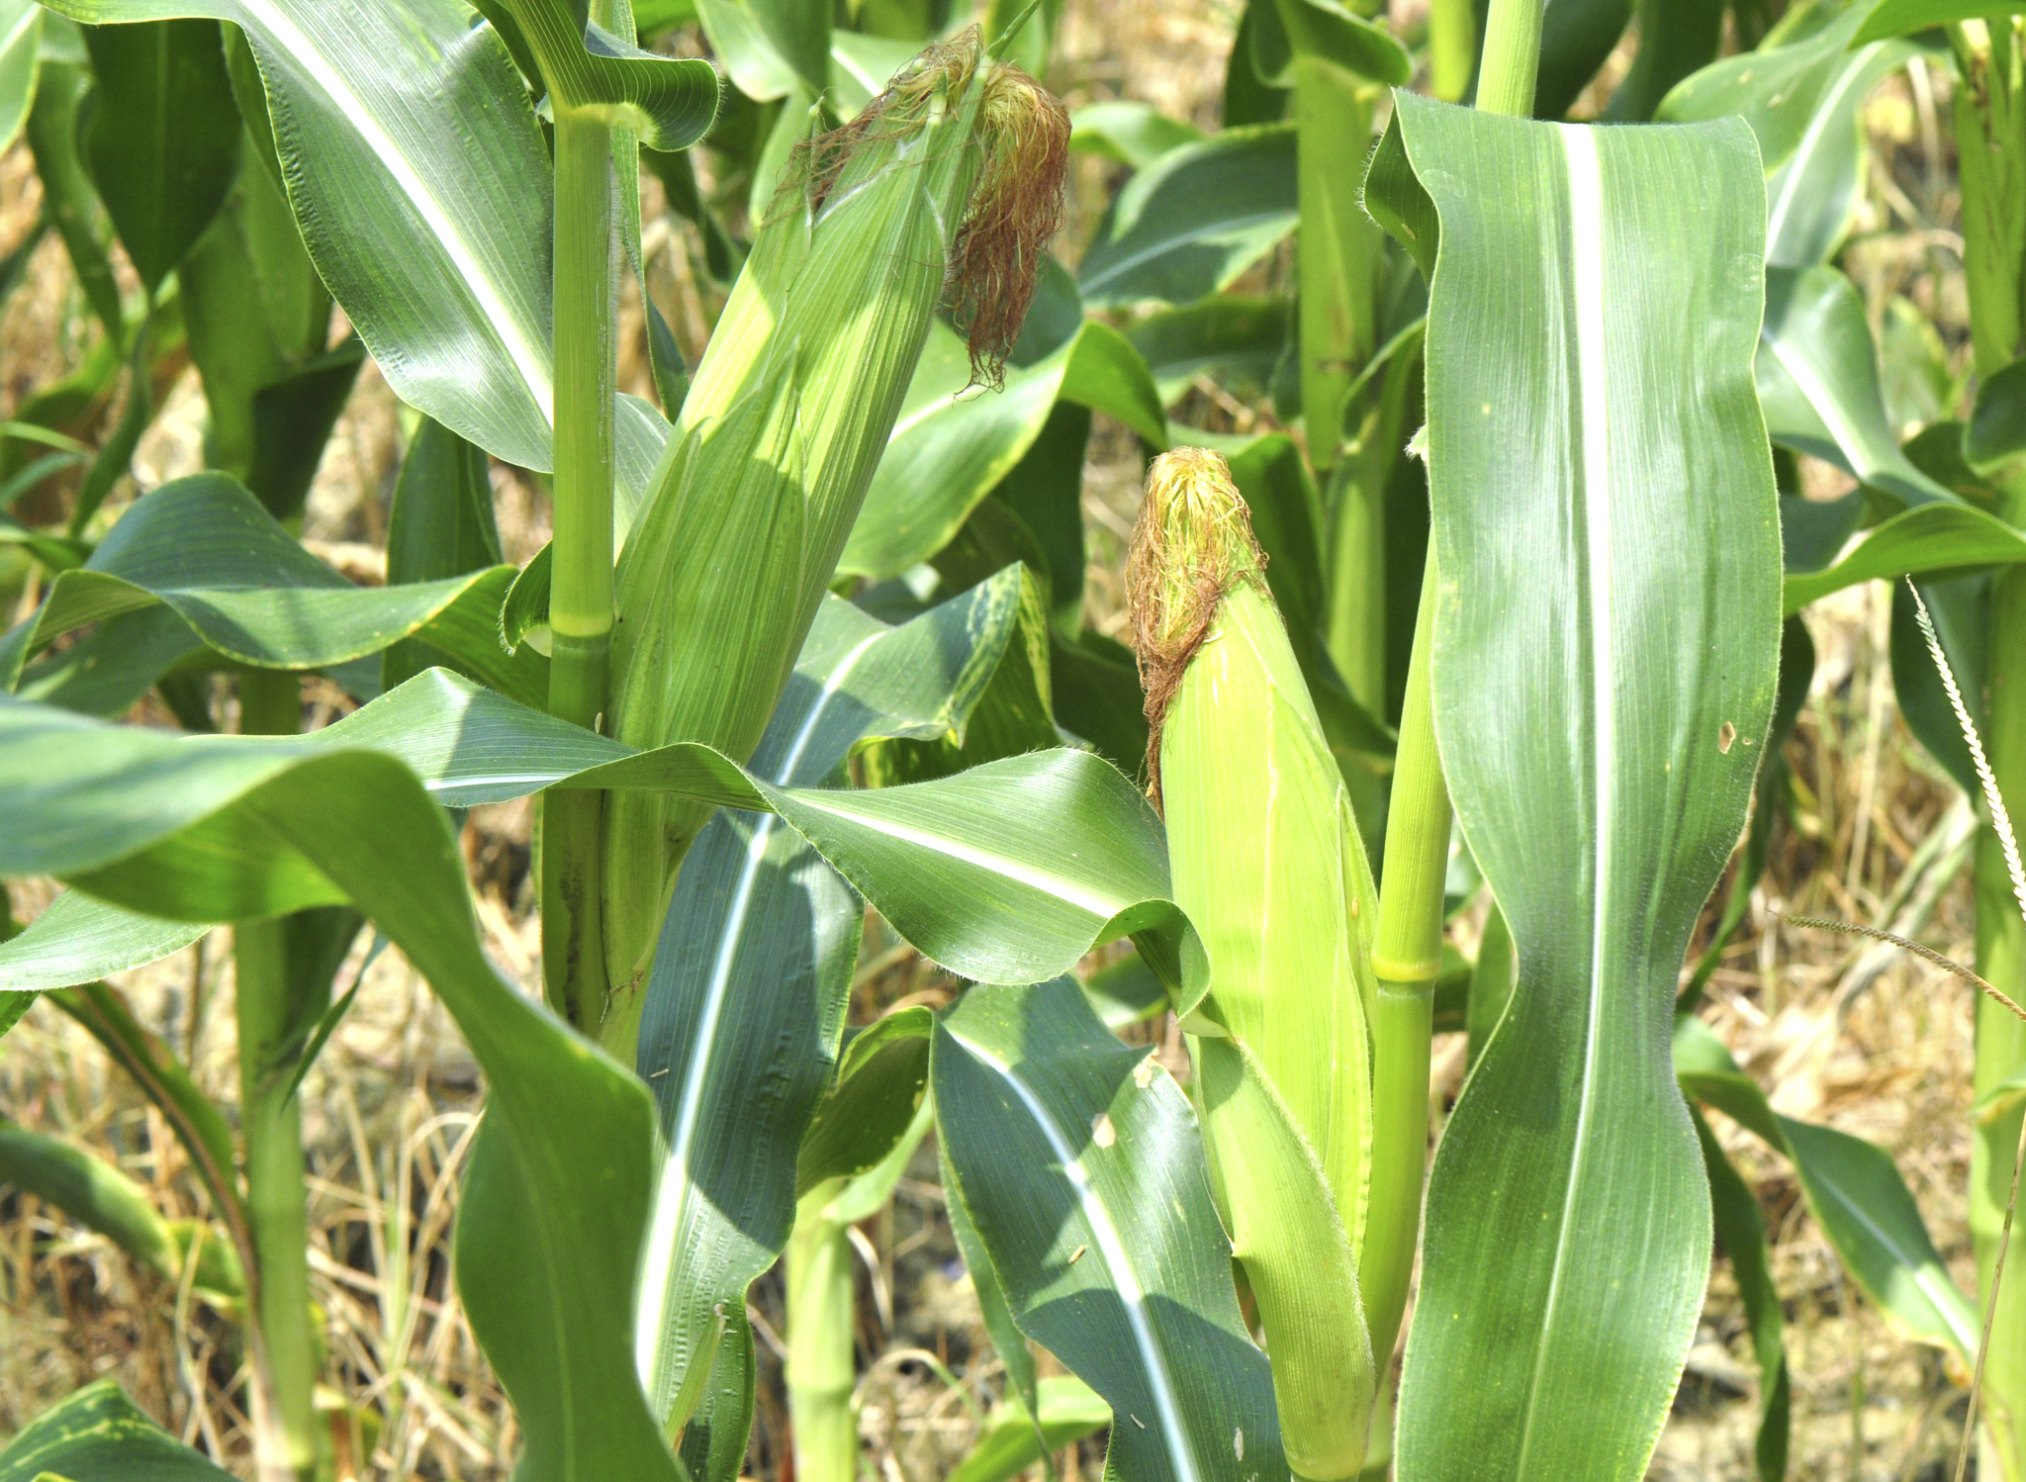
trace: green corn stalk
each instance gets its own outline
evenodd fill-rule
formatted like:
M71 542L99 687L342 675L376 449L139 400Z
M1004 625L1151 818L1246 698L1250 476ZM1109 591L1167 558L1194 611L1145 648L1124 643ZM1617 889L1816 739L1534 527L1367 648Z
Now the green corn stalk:
M1960 22L1947 28L1961 80L1955 108L1965 265L1975 365L1979 378L1990 378L2026 351L2026 35L2015 21L1992 18L1976 28ZM1992 585L1987 703L1990 773L1986 778L1988 825L1979 836L1976 864L1977 967L1985 979L2017 993L2026 980L2026 900L2011 901L2018 865L1996 825L2004 795L2016 799L2026 790L2026 573L2001 568ZM2011 1210L2012 1174L2026 1126L2026 1115L2016 1108L1979 1121L1972 1152L1970 1226L1977 1259L1979 1295L1995 1315L1983 1360L1984 1439L1979 1472L2018 1482L2026 1477L2026 1283L1998 1281ZM2026 1027L1986 997L1978 1007L1974 1089L1980 1102L2026 1070ZM2026 475L2014 468L2002 482L1999 513L2026 528Z
M1376 996L1367 938L1376 896L1349 799L1263 574L1264 560L1224 461L1213 453L1179 449L1154 463L1129 566L1135 641L1154 739L1148 756L1154 794L1165 810L1174 896L1198 929L1210 962L1209 994L1190 1020L1196 1086L1216 1193L1273 1355L1274 1386L1288 1462L1300 1477L1322 1482L1359 1475L1365 1458L1378 1372L1357 1283L1371 1165L1371 1050L1367 1023Z
M1030 300L1043 248L1059 223L1069 124L1062 106L1020 70L989 58L975 29L927 50L848 126L807 143L767 218L698 368L664 467L619 561L611 720L614 735L635 747L700 740L742 759L757 742L786 681L891 432L939 302L968 330L975 380L993 384ZM605 964L612 985L600 1037L617 1053L630 1054L642 983L677 868L709 811L696 804L621 793L609 801L603 865Z

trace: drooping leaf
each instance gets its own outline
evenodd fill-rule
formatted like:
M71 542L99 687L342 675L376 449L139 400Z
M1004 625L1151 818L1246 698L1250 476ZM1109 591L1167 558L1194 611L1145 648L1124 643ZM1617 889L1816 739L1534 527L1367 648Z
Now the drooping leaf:
M553 186L547 152L526 90L496 31L470 25L470 12L457 0L53 0L51 8L90 25L198 17L229 22L244 31L263 79L296 215L316 266L398 395L508 462L539 470L549 468L549 418L553 399L549 252ZM666 436L666 424L643 403L622 397L618 414L621 485L630 492L645 486Z
M1113 1417L1110 1408L1092 1388L1072 1375L1052 1375L1039 1381L1036 1409L1032 1416L1016 1405L1002 1404L988 1415L976 1445L947 1477L946 1482L1011 1482L1050 1452L1058 1451L1108 1425ZM1036 1439L1037 1421L1041 1440Z
M772 102L802 86L821 92L828 82L830 47L830 15L828 7L813 0L696 0L697 12L716 56L721 60L733 84L755 102Z
M774 819L724 814L708 823L680 873L646 991L637 1065L656 1098L666 1150L647 1244L639 1340L652 1398L665 1412L688 1384L700 1353L751 1382L750 1336L740 1329L717 1333L719 1311L744 1306L748 1286L777 1259L787 1238L797 1195L796 1159L819 1098L835 1069L863 913L858 897L806 842ZM836 598L825 604L751 766L778 785L814 785L829 780L849 750L870 735L941 735L961 728L1013 636L1018 572L1010 572L898 628L888 628ZM744 1456L743 1427L737 1428L732 1465ZM727 1118L715 1110L735 1104L741 1114Z
M492 492L484 453L440 424L425 418L409 445L393 495L387 534L387 576L393 585L451 578L500 565L503 559L494 516ZM448 656L420 641L396 644L383 657L383 684L390 689Z
M1888 500L1907 506L1934 501L1957 503L1955 495L1920 471L1903 452L1888 422L1878 376L1876 352L1862 306L1848 278L1830 268L1774 269L1767 274L1766 307L1756 379L1769 432L1776 443L1836 464Z
M211 920L254 918L352 900L413 960L457 1019L492 1086L489 1114L463 1192L456 1260L466 1309L526 1428L526 1471L542 1478L676 1478L678 1473L640 1389L628 1340L640 1232L645 1224L652 1134L650 1102L640 1084L495 975L480 948L456 843L440 811L398 761L358 750L302 751L300 742L205 737L182 740L136 728L106 726L17 701L0 702L0 770L39 777L43 786L0 843L0 875L53 874L133 909Z
M1267 1362L1246 1333L1231 1283L1229 1250L1212 1201L1194 1114L1174 1081L1148 1059L1150 1048L1128 1049L1105 1031L1071 981L1060 979L1029 988L976 987L940 1018L931 1059L937 1124L955 1181L946 1192L963 1205L1019 1326L1102 1396L1113 1411L1107 1474L1147 1482L1205 1482L1229 1478L1286 1479Z
M1661 103L1659 117L1669 122L1695 122L1738 114L1753 127L1768 174L1768 263L1801 269L1822 263L1841 242L1859 203L1864 143L1859 127L1859 110L1874 84L1907 61L1914 49L1902 44L1855 42L1863 6L1855 6L1835 16L1824 10L1797 14L1803 21L1829 17L1798 34L1790 25L1785 42L1716 62L1678 84Z
M1115 198L1080 267L1079 284L1085 301L1094 307L1128 306L1145 300L1187 305L1222 290L1293 231L1297 213L1295 132L1291 126L1263 125L1227 131L1171 151L1135 174Z
M87 1386L29 1422L0 1454L0 1482L89 1482L116 1477L123 1482L227 1482L231 1475L173 1438L134 1404L111 1378Z
M1764 1220L1755 1195L1736 1171L1699 1112L1693 1115L1710 1181L1716 1236L1731 1263L1760 1371L1760 1423L1754 1449L1758 1482L1782 1482L1786 1474L1790 1438L1791 1384L1784 1344L1784 1314L1779 1294L1771 1279L1771 1254Z
M1432 274L1426 344L1429 475L1439 582L1434 651L1435 722L1459 823L1510 925L1520 968L1505 1020L1480 1057L1444 1135L1429 1189L1421 1294L1408 1346L1400 1423L1400 1475L1623 1476L1643 1469L1672 1399L1708 1272L1707 1182L1665 1050L1677 972L1700 909L1741 829L1772 706L1779 637L1776 495L1752 384L1763 190L1756 148L1740 122L1662 130L1539 125L1455 109L1403 95L1367 182L1375 213ZM1468 1371L1473 1403L1454 1405L1454 1375ZM1668 261L1665 284L1643 267Z
M1926 503L1899 512L1867 532L1849 552L1821 570L1789 573L1783 602L1788 613L1797 612L1821 596L1865 580L1886 579L2026 561L2026 536L1995 516L1963 503Z
M0 945L0 992L26 994L75 985L157 961L193 944L210 929L205 924L168 920L135 913L74 891L58 896L28 927Z
M1072 113L1071 147L1141 169L1151 165L1172 150L1201 141L1203 134L1191 125L1165 116L1145 103L1128 100L1107 100L1084 105Z
M382 588L359 588L306 552L244 489L222 475L199 473L156 490L122 517L81 568L59 574L37 613L0 640L0 687L13 688L28 660L64 633L158 605L172 611L201 643L225 660L261 668L318 669L379 652L405 638L421 636L502 690L538 704L546 697L546 662L529 650L511 657L499 649L495 618L514 572L505 566L458 577ZM118 658L148 661L149 650L134 650Z
M98 354L98 374L109 377L119 361L118 351L126 333L120 292L108 252L110 232L103 207L83 160L83 118L91 84L83 65L43 64L25 132L44 193L44 211L62 240L86 302L108 335ZM30 402L14 410L16 420L29 420Z
M1874 1145L1827 1127L1775 1113L1756 1083L1743 1073L1706 1023L1684 1015L1674 1027L1672 1055L1684 1091L1746 1127L1793 1163L1809 1206L1849 1273L1896 1326L1919 1340L1945 1347L1967 1360L1976 1350L1979 1322L1975 1309L1952 1282L1927 1233L1920 1211L1888 1154Z
M1010 473L1042 433L1052 409L1062 400L1103 411L1127 424L1157 448L1167 445L1167 420L1146 363L1122 335L1102 323L1083 323L1065 343L1032 365L1008 370L1003 392L967 388L968 354L959 336L940 325L931 333L892 435L840 560L839 572L882 578L897 575L932 555L951 539L975 506Z

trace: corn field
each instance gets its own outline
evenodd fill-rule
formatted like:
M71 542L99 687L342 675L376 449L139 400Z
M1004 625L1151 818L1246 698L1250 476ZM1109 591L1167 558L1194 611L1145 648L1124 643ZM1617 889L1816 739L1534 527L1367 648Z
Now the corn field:
M1999 0L167 0L163 0L0 0L0 1423L0 1482L517 1478L521 1482L1530 1482L1891 1477L2026 1482L2026 1253L2011 1248L2026 1130L2026 629L2026 4ZM1830 1072L1870 1089L1837 1111Z

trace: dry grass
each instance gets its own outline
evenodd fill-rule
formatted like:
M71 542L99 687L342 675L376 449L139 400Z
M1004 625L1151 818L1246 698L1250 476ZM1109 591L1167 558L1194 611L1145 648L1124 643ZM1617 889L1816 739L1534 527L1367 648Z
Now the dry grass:
M1883 593L1855 591L1809 614L1823 660L1791 756L1794 804L1748 924L1711 981L1706 1015L1783 1110L1868 1137L1893 1153L1960 1283L1973 1276L1964 1226L1971 1005L1957 983L1873 945L1768 924L1777 910L1891 924L1961 958L1971 950L1964 804L1898 722L1885 661ZM368 968L359 1002L304 1085L315 1278L334 1388L373 1417L357 1476L503 1479L515 1442L512 1417L460 1314L446 1252L454 1192L479 1103L477 1072L446 1016L395 953ZM84 1381L111 1374L173 1431L244 1472L248 1453L243 1362L232 1324L32 1198L0 1189L0 1436ZM1795 1375L1794 1476L1894 1479L1938 1476L1961 1425L1963 1377L1897 1335L1842 1274L1784 1164L1716 1119L1767 1214ZM963 1453L1004 1378L984 1339L926 1151L888 1209L863 1227L859 1327L866 1464L882 1482L939 1478ZM179 1150L157 1116L68 1021L41 1006L8 1037L0 1063L0 1109L119 1163L175 1218L204 1214ZM1958 339L1963 311L1947 228L1954 205L1926 84L1888 90L1871 115L1882 153L1853 262L1877 312L1897 293ZM1128 95L1213 126L1232 7L1104 0L1102 19L1073 4L1054 83L1072 100ZM1756 1409L1751 1349L1728 1269L1718 1261L1697 1346L1653 1475L1682 1481L1747 1477ZM332 444L309 508L310 540L370 574L400 440L394 398L369 370ZM201 1085L229 1104L233 1079L230 957L221 939L122 982L140 1019L188 1051ZM54 240L43 244L0 323L0 395L7 405L84 354L92 337ZM466 836L494 958L531 993L537 985L525 804L478 810ZM1123 617L1118 564L1140 484L1140 452L1129 434L1101 423L1086 474L1091 621L1112 632ZM715 305L695 274L685 231L656 219L647 233L656 298L693 356ZM768 1277L752 1298L762 1358L753 1475L783 1476L779 1281ZM146 486L197 466L203 400L186 375L135 460ZM861 1020L900 1002L939 1002L947 982L906 957L871 976L854 1011ZM525 559L545 537L546 510L524 478L495 477L509 556ZM0 161L0 248L20 239L38 191L19 149ZM1266 415L1205 384L1185 413L1200 424L1257 426ZM1087 229L1117 171L1079 159L1070 234ZM1102 1450L1091 1443L1058 1460L1064 1478L1096 1478ZM646 390L642 338L627 335L623 376ZM1895 374L1895 393L1913 415L1934 391ZM32 915L47 893L17 890L16 914ZM892 956L875 921L866 959ZM1161 66L1127 71L1127 57L1161 57ZM1437 1054L1453 1086L1461 1056Z

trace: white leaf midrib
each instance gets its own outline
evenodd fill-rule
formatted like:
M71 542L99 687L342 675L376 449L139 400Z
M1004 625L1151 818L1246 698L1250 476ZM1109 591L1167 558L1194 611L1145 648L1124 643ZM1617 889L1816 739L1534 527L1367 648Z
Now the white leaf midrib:
M376 110L363 99L330 56L299 26L277 0L239 0L245 15L294 66L301 69L337 108L379 160L444 249L506 351L545 421L552 419L553 385L547 343L530 340L520 315L500 291L464 231L376 116Z
M675 1237L682 1228L691 1189L689 1157L702 1115L703 1094L743 930L758 886L767 848L779 818L770 814L757 820L738 882L723 916L704 1006L685 1069L681 1101L656 1191L654 1209L645 1244L641 1294L636 1317L636 1361L643 1384L653 1391L654 1369L665 1327L675 1260ZM774 775L777 785L790 785L826 711L866 653L893 630L881 628L860 640L832 669Z
M1565 282L1573 302L1575 387L1581 443L1580 490L1588 610L1581 630L1590 663L1590 775L1587 793L1595 805L1590 952L1578 1113L1551 1274L1544 1304L1515 1474L1525 1477L1539 1400L1547 1386L1548 1335L1554 1327L1569 1258L1571 1228L1595 1105L1603 989L1599 976L1605 958L1607 915L1596 898L1613 877L1611 857L1615 742L1611 545L1608 334L1605 323L1604 193L1596 138L1589 126L1565 125L1555 128L1564 155L1569 201L1570 251Z
M1195 1456L1181 1420L1181 1404L1166 1357L1157 1340L1146 1310L1147 1298L1122 1235L1065 1134L1041 1100L1006 1061L945 1023L944 1027L974 1060L992 1069L1015 1094L1048 1145L1076 1196L1078 1208L1091 1232L1095 1255L1103 1262L1144 1362L1162 1435L1180 1482L1200 1482Z

